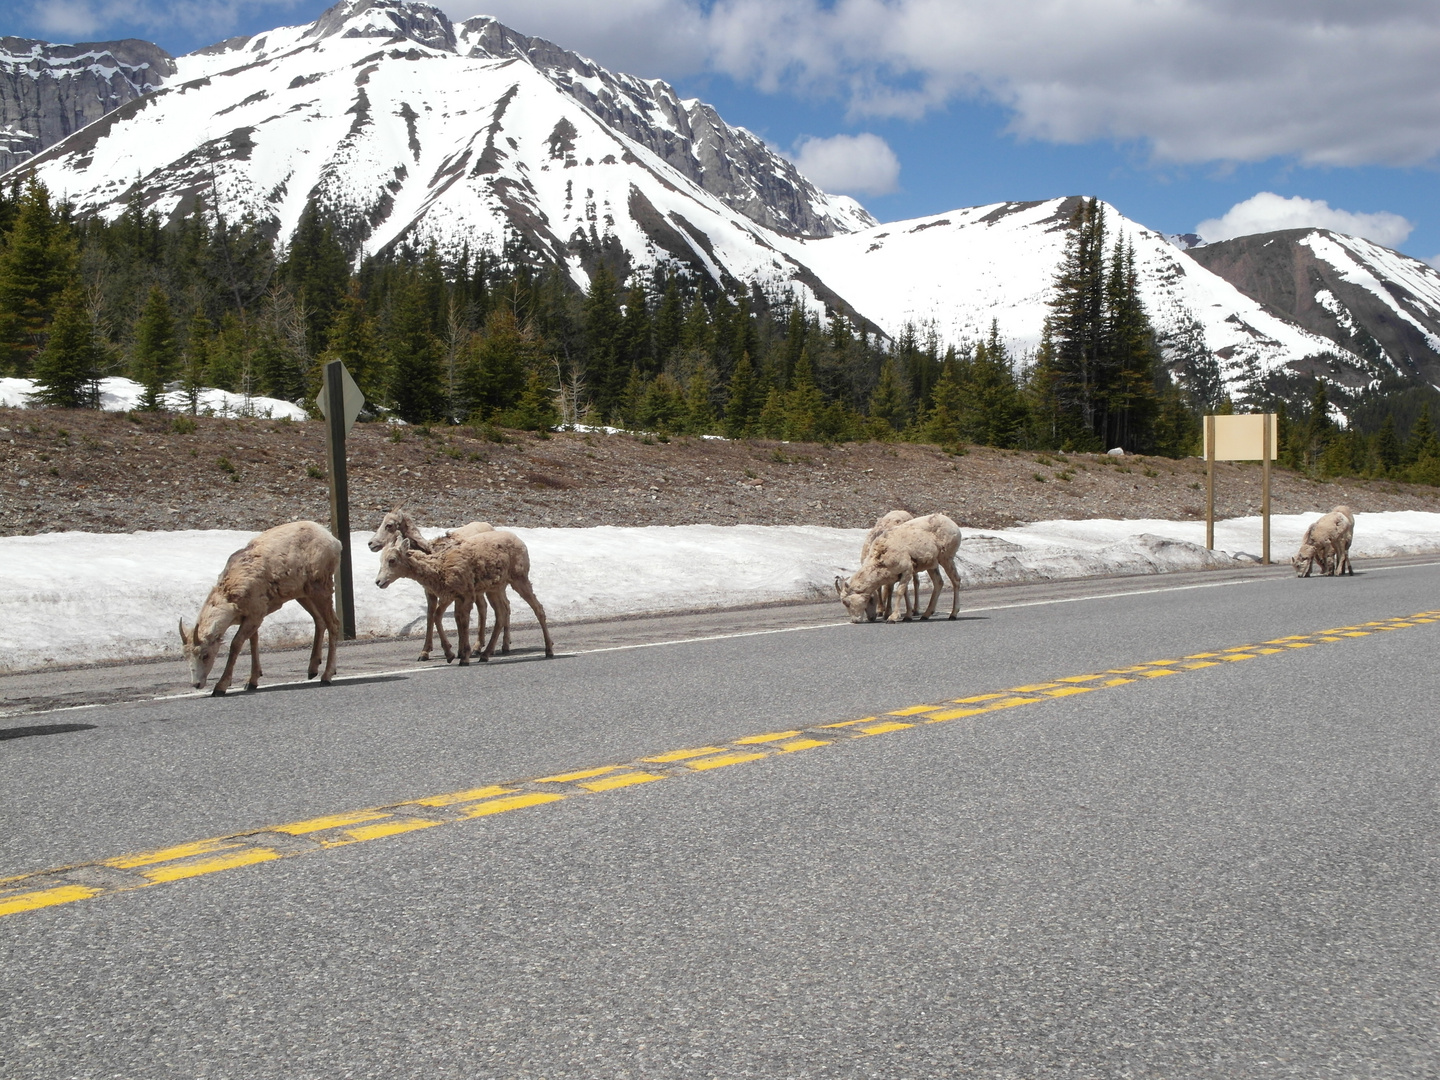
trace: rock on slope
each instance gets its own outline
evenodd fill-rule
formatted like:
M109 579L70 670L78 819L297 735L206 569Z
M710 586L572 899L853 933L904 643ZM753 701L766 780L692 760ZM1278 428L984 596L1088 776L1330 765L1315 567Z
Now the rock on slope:
M1196 261L1286 318L1371 361L1338 373L1351 387L1365 384L1381 363L1404 374L1440 386L1440 271L1422 262L1365 239L1318 229L1295 229L1247 236L1199 247L1188 252Z
M175 59L157 45L135 39L68 45L5 36L0 39L0 172L5 172L109 112L162 85L176 71Z

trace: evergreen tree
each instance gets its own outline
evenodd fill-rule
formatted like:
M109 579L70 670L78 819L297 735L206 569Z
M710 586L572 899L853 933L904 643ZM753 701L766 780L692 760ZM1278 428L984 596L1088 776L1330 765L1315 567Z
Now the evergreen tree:
M1007 347L999 336L998 321L993 319L986 339L975 348L973 358L965 368L963 379L957 381L962 394L958 395L960 432L962 436L982 445L1005 447L1014 445L1024 418L1025 410Z
M1095 430L1106 446L1119 446L1131 451L1153 449L1152 431L1157 404L1156 383L1159 358L1155 336L1140 298L1133 249L1128 243L1116 241L1105 291L1105 323L1098 365L1099 380L1103 388L1102 400L1103 418Z
M680 346L682 351L700 353L708 356L713 348L713 334L708 311L702 299L697 295L686 314L685 321L682 327Z
M658 370L655 362L652 329L645 290L637 278L627 295L621 330L621 347L619 361L625 368L635 367L642 373L651 374Z
M649 383L640 410L640 425L642 429L664 434L674 433L680 429L684 422L686 413L685 395L676 380L667 373L662 373Z
M725 432L732 440L744 437L750 430L759 410L759 392L748 353L742 353L731 374L725 418Z
M1412 427L1405 449L1405 463L1410 464L1417 463L1422 457L1440 458L1440 437L1437 437L1428 406L1422 406L1416 420Z
M598 264L592 277L584 306L584 337L587 359L587 377L594 406L602 417L608 418L615 414L628 372L620 363L622 343L622 321L616 294L614 277L603 262Z
M537 367L528 375L525 386L514 408L501 415L504 425L522 430L539 431L548 431L559 424L559 416L554 403L555 392L542 370Z
M281 275L306 315L307 348L311 355L319 355L326 347L331 326L346 294L349 278L349 261L330 224L323 219L316 205L312 203L304 212L291 240Z
M1103 209L1095 199L1082 200L1072 216L1064 258L1055 282L1055 293L1046 327L1054 346L1047 373L1060 411L1073 419L1072 423L1055 425L1069 428L1080 448L1099 448L1098 425L1103 418L1102 350L1105 336L1105 223Z
M956 360L953 350L942 365L940 375L932 391L932 405L926 417L922 436L929 442L946 449L955 450L963 446L962 417L965 412L965 393L956 374Z
M366 311L366 305L359 292L358 283L352 282L341 302L330 329L327 348L320 358L321 365L337 360L342 362L368 402L378 402L384 395L386 382L383 360L371 320Z
M158 285L151 287L146 303L135 326L131 369L133 378L144 386L140 407L145 410L157 410L167 380L173 377L178 367L179 351L175 340L174 323L169 303L164 291Z
M1329 406L1326 385L1324 379L1318 379L1312 396L1309 418L1303 433L1302 453L1303 467L1312 471L1318 470L1322 455L1333 437L1334 425L1329 415Z
M472 343L462 371L461 393L468 411L477 419L487 418L515 406L526 389L532 370L539 370L537 343L531 334L517 324L513 312L507 307L497 307L491 313L481 334Z
M882 365L878 381L870 402L869 416L884 422L892 432L897 432L904 428L910 416L910 407L907 393L899 378L893 358L887 358Z
M53 210L47 189L32 178L14 210L14 222L0 250L0 371L8 370L17 376L25 376L42 345L56 305L67 284L75 258L74 244L69 231Z
M98 384L102 355L82 290L72 285L62 295L45 345L34 363L33 374L37 387L32 397L40 405L66 408L99 408Z
M661 368L680 345L685 315L682 300L676 279L672 276L667 283L660 303L655 314L653 326L656 371Z
M1374 453L1382 475L1388 475L1401 464L1402 450L1397 434L1393 414L1387 413L1375 438Z
M431 422L442 418L446 402L440 362L441 346L432 329L433 322L427 309L425 290L422 283L413 279L397 289L393 297L385 345L389 378L389 397L398 416L409 423Z
M824 406L824 399L814 382L812 365L808 348L802 348L792 375L790 389L785 395L784 407L785 411L784 437L794 441L814 441L817 422Z
M686 391L686 408L683 429L690 434L712 434L716 426L716 418L712 399L712 385L706 365L700 365L692 376Z
M187 409L192 416L198 412L200 391L204 387L209 365L211 326L202 309L197 307L192 317L182 358L181 374L182 390L185 396Z

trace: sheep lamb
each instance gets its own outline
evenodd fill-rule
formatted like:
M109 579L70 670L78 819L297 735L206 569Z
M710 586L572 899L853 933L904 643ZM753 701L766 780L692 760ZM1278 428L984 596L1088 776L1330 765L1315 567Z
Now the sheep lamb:
M375 584L383 589L402 577L412 578L436 596L438 611L455 602L460 664L468 665L471 654L469 631L469 607L472 603L483 606L485 596L493 599L508 586L515 589L534 611L541 627L547 658L555 655L545 613L530 584L528 551L516 535L504 530L493 530L468 537L442 551L427 553L405 536L384 548ZM497 609L496 628L480 658L488 661L501 629L501 612ZM447 663L455 658L442 622L436 622ZM504 618L508 627L508 606Z
M448 532L432 541L426 540L408 513L397 507L386 514L368 542L371 551L378 552L389 544L402 537L410 539L417 549L427 553L441 551L465 538L494 530L489 522L473 521ZM429 660L433 645L434 633L444 609L437 610L437 601L435 595L426 590L426 630L424 644L418 660ZM501 589L496 607L497 626L504 624L502 654L509 652L510 642L508 601ZM485 611L483 605L478 608L479 633L483 637L485 625Z

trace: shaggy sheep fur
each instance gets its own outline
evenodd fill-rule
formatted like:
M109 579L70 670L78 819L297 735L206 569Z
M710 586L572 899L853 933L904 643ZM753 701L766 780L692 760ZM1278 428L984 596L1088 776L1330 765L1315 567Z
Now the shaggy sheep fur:
M854 623L872 619L876 600L884 587L900 584L905 611L894 610L886 621L895 622L910 619L915 612L906 587L919 572L929 573L932 583L930 603L920 618L928 619L934 612L942 586L941 569L952 584L952 610L949 617L954 620L958 611L958 593L959 577L954 562L961 538L960 530L953 520L942 514L932 514L894 525L873 542L860 569L847 580L836 577L835 588Z
M1354 513L1348 506L1340 506L1315 521L1307 528L1298 551L1292 560L1297 576L1309 577L1318 561L1322 575L1333 576L1346 573L1354 575L1348 552L1353 541Z
M267 530L231 555L201 609L194 629L187 630L182 618L179 632L196 690L203 688L219 652L222 637L230 626L238 623L224 671L211 693L222 697L228 690L241 647L248 641L251 649L251 673L245 689L255 690L262 674L258 656L258 632L263 619L293 599L309 613L316 624L307 678L316 678L324 635L329 634L328 656L321 682L328 684L335 674L337 640L341 627L333 605L334 578L341 558L342 543L314 521L296 521Z
M470 537L434 554L423 552L409 538L402 538L384 548L376 584L383 589L402 576L414 579L435 596L440 613L451 603L455 603L461 665L468 664L471 653L469 634L469 604L483 605L483 599L511 586L528 603L540 623L547 658L554 654L545 614L529 582L529 558L527 549L516 535L504 530L493 530ZM480 659L487 660L492 653L501 628L497 611L497 625ZM437 625L447 662L455 658L442 623Z

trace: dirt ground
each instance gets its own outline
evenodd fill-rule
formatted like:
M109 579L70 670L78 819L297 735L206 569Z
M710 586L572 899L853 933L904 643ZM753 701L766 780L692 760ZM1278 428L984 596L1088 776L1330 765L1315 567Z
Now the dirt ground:
M477 519L521 527L712 524L867 526L888 509L948 513L963 526L994 528L1054 518L1203 518L1204 466L1202 460L1007 451L976 447L959 456L912 444L819 445L689 438L658 439L626 435L505 433L505 443L484 439L467 427L410 428L360 423L348 439L352 528L365 530L393 505L405 506L425 525L450 526ZM105 532L217 528L260 530L293 519L329 520L322 423L179 417L172 414L0 409L0 536L74 530ZM1321 511L1346 503L1359 512L1408 509L1440 510L1438 489L1380 481L1317 482L1277 469L1272 480L1273 512ZM1261 503L1260 465L1224 463L1217 467L1217 518L1257 513Z

